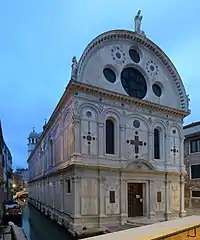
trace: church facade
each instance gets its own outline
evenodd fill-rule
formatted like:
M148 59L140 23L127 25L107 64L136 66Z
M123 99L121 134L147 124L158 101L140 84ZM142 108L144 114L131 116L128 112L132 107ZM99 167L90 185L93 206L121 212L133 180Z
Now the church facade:
M168 220L173 217L185 217L184 200L184 179L185 171L183 146L184 140L182 123L184 117L189 114L188 100L183 83L173 64L161 49L145 36L144 32L140 30L141 19L135 19L136 31L114 30L101 34L89 43L78 62L73 57L72 72L72 77L63 95L29 157L28 161L30 177L29 182L29 201L46 214L65 226L73 233L77 232L83 229L124 224L130 219L141 216L148 218Z

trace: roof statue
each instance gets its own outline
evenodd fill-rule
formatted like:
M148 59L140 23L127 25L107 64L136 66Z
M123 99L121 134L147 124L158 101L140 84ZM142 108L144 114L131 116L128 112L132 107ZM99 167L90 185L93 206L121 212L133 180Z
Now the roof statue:
M76 57L74 56L72 59L72 64L71 68L72 66L71 75L71 80L76 80L77 74L77 65L78 65Z
M134 17L135 27L135 32L137 33L145 36L144 30L143 32L140 28L141 28L141 23L143 16L141 14L141 10L140 10L136 13L138 14Z

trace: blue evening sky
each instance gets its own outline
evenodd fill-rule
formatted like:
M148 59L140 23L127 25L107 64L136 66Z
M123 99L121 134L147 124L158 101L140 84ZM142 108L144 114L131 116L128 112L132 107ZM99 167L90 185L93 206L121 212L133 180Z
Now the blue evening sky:
M126 29L131 30L133 26L133 18L140 8L143 16L142 27L148 37L163 49L175 65L183 80L187 91L190 95L190 107L193 113L184 121L187 123L200 120L200 113L198 109L198 99L200 92L200 75L199 71L200 65L200 0L194 0L114 0L3 0L0 3L0 116L2 123L4 137L13 157L14 167L25 167L27 156L27 138L34 124L36 131L41 132L45 117L49 118L60 98L69 80L71 68L71 59L75 54L79 58L87 44L100 33L113 29Z

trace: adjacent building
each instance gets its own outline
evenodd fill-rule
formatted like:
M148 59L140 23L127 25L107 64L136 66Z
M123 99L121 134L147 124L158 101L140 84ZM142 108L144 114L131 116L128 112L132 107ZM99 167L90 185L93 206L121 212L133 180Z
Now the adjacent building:
M25 189L23 188L27 189L28 187L28 183L29 173L28 168L17 168L15 172L15 175L20 175L21 183L20 183L22 188Z
M200 206L200 122L198 121L199 122L194 122L185 126L184 127L184 137L185 135L184 147L185 163L187 170L185 189L185 197L186 207L191 208L199 208Z
M4 140L1 122L0 120L0 220L1 218L1 213L2 205L4 201L12 199L13 194L12 185L12 156L9 149L6 144Z
M31 137L29 144L35 143L34 147L29 148L28 164L29 168L29 201L55 220L67 227L73 234L87 228L94 228L103 226L124 224L139 216L152 219L166 220L175 217L185 216L184 199L184 177L186 173L184 162L184 137L182 124L184 117L189 114L188 100L183 83L177 71L167 55L140 30L141 18L138 14L135 18L135 32L126 30L114 30L103 33L90 42L84 51L79 61L74 57L72 61L72 68L71 79L64 93L40 137Z

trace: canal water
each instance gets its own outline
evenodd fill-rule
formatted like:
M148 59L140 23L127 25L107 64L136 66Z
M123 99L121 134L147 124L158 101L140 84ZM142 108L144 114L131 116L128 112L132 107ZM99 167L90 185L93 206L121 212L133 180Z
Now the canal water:
M75 239L67 232L67 230L60 226L55 222L46 217L45 215L39 212L29 204L27 204L25 200L19 202L22 207L23 211L23 225L22 227L26 235L28 240L71 240Z

